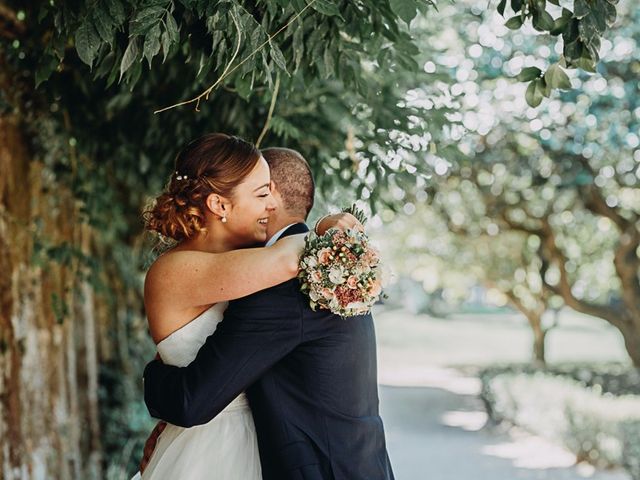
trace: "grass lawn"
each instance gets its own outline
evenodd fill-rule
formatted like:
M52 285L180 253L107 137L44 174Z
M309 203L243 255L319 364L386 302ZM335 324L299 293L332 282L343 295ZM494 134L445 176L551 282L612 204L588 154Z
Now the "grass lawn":
M517 363L528 362L531 357L532 334L524 317L516 313L454 314L445 319L433 318L427 315L416 315L401 309L389 309L379 305L374 311L376 321L380 378L381 383L398 384L422 384L419 380L426 370L433 368L467 366L480 367L498 363ZM547 362L552 363L579 362L595 363L614 362L628 362L621 335L604 321L568 310L560 312L559 326L547 335Z

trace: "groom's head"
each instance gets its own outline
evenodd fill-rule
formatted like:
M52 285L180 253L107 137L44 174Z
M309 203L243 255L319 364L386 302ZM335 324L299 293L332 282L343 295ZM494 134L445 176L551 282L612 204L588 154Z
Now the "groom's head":
M315 187L314 182L309 164L299 152L285 148L268 148L261 151L270 168L271 178L274 185L273 194L277 207L270 217L267 235L268 239L275 233L289 224L306 220L314 202Z

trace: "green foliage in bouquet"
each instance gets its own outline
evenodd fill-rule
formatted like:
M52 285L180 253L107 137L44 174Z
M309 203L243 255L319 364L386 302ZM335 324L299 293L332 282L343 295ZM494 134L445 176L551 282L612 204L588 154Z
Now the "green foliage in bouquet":
M351 206L342 210L344 213L348 213L352 215L363 225L365 225L367 221L368 220L366 215L363 210L359 209L356 205L357 204L352 204Z

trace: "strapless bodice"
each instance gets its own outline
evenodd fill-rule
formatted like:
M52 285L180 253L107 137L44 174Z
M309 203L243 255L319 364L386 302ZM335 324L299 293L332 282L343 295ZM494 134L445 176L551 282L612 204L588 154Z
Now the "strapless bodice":
M224 312L229 302L221 302L215 304L191 321L172 333L157 344L157 349L163 362L166 364L182 367L189 365L195 358L199 350L205 342L207 337L213 334L218 324L222 321ZM242 393L229 405L224 410L224 412L234 411L237 408L248 408L248 403L245 394Z
M163 362L166 364L182 367L189 365L195 358L199 350L204 343L207 337L214 332L218 324L222 321L224 312L229 302L221 302L215 304L191 321L172 333L157 344L157 349Z

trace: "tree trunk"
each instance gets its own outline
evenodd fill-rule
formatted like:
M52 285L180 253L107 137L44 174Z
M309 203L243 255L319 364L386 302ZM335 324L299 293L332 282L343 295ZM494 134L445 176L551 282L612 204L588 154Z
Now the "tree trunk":
M621 331L623 337L626 350L635 368L640 368L640 332L637 328L635 323L628 323L618 329Z
M7 480L101 478L99 459L99 425L97 419L98 384L97 380L98 362L95 318L91 316L93 297L87 291L84 300L77 293L80 282L75 267L51 261L39 245L69 245L79 247L77 205L69 191L56 183L44 165L32 156L22 131L19 115L1 114L0 119L0 276L0 478ZM11 92L11 81L0 57L0 89Z
M534 340L533 345L533 361L536 366L540 367L544 367L546 364L546 333L548 332L539 326L533 329Z
M537 305L533 308L527 307L514 292L513 290L508 290L503 292L508 297L511 302L526 318L533 334L532 362L537 368L542 368L546 365L545 348L546 335L549 329L544 329L542 323L542 318L547 309L547 305L544 297L537 299Z
M532 361L535 366L541 368L546 365L546 361L545 354L546 356L545 344L547 331L542 326L542 315L537 312L527 311L526 314L527 319L532 331L533 337Z

